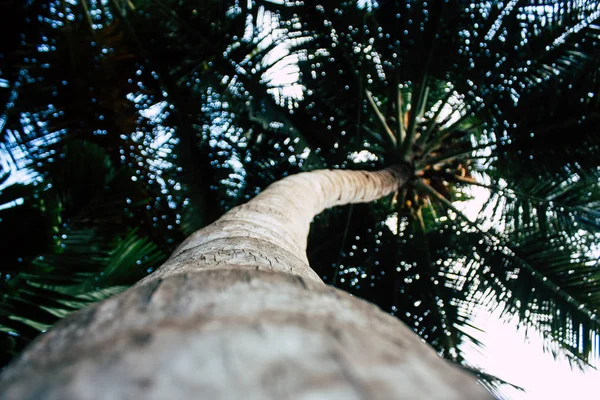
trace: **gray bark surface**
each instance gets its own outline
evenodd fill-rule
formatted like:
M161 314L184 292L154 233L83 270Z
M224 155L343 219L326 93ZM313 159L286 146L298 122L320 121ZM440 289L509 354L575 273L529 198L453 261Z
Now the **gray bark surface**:
M477 399L492 398L472 377L442 359L403 323L370 304L324 284L308 265L305 252L310 220L325 208L344 203L370 201L388 194L405 181L407 172L398 168L375 172L321 171L292 176L274 184L247 204L232 210L215 223L189 237L161 268L124 293L70 315L40 337L0 375L0 399L355 399Z

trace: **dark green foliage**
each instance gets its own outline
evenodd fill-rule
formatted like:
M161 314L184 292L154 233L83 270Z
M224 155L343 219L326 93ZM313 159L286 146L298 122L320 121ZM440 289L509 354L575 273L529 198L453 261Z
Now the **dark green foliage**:
M463 344L480 344L464 327L472 327L471 315L481 307L498 308L545 334L550 350L563 349L575 362L596 363L600 299L598 263L600 215L598 141L600 42L596 1L401 1L314 3L247 1L113 0L109 2L25 2L17 15L24 20L23 37L12 35L3 53L0 97L5 105L2 154L12 158L15 167L0 170L0 213L4 255L0 326L7 361L37 334L66 313L123 288L158 266L184 237L289 173L320 168L372 169L406 160L415 164L415 177L394 195L371 204L331 209L314 220L308 250L311 264L326 281L373 302L404 321L446 357L470 369ZM490 197L473 223L456 208L471 198L475 187L488 189Z
M331 130L346 152L367 150L386 164L407 153L416 163L428 191L410 186L398 194L399 206L389 207L365 228L358 227L372 208L363 208L359 217L339 218L337 246L319 246L324 250L341 248L342 257L333 252L328 262L323 250L314 254L313 265L323 263L352 276L348 290L363 294L366 287L381 288L379 273L386 272L386 285L412 278L406 271L399 278L389 278L393 259L415 266L424 285L416 291L433 297L425 309L438 316L438 324L450 319L446 329L450 339L463 335L456 327L468 322L468 313L484 300L489 307L499 306L542 330L546 336L581 361L598 357L590 353L598 334L597 308L598 171L596 128L598 51L597 6L594 2L578 3L560 2L549 7L524 1L507 4L491 2L422 2L385 2L365 13L351 3L303 8L304 28L317 32L310 44L313 54L322 54L301 64L309 105L294 111L297 119L307 121L305 131L320 124ZM401 237L389 255L373 262L373 245L359 245L372 254L367 257L357 251L348 259L354 237L373 237L388 214L399 211L406 221ZM475 225L458 214L447 201L468 197L468 186L473 184L491 189L492 195ZM376 300L385 309L411 310L411 303L426 304L418 295L408 293L406 288L389 288L393 294L403 289L407 301ZM456 123L438 119L437 104L448 102L444 87L455 90L461 101L450 104ZM398 138L407 135L398 152L386 129ZM451 357L445 344L427 337L439 351ZM332 157L329 165L347 166L347 162ZM407 311L405 321L412 325L415 312ZM568 278L569 273L584 279ZM365 298L378 298L370 292ZM534 250L532 244L543 245Z

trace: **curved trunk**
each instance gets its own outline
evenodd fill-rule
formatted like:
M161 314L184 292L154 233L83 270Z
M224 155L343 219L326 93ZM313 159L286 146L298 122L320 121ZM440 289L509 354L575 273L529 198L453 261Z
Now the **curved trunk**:
M13 399L124 399L135 398L278 399L282 398L327 399L475 399L491 397L473 378L447 363L401 322L370 304L324 284L309 266L306 257L306 240L312 218L326 208L342 204L373 201L396 190L410 175L402 166L374 172L354 171L317 171L290 176L272 185L245 205L234 208L214 223L190 236L158 270L124 293L71 315L40 337L14 362L6 369L0 379L0 398Z

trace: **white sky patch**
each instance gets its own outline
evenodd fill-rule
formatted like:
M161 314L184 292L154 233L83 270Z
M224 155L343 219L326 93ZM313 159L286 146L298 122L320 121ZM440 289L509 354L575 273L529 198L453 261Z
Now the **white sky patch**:
M564 356L559 356L555 362L553 355L542 351L543 339L539 334L530 328L526 340L524 330L520 327L516 318L503 322L499 310L492 313L484 309L475 309L475 314L472 320L474 325L483 329L484 333L465 327L464 329L483 342L484 348L483 352L468 348L463 348L467 361L491 374L525 389L525 394L509 386L503 386L502 391L506 398L517 400L546 399L591 399L597 397L600 378L600 371L589 368L582 371L578 369L572 369Z
M301 154L297 156L299 158L305 160L307 159L311 152L311 150L307 147L306 147Z
M489 198L491 192L487 189L479 186L471 185L471 187L463 189L463 192L473 197L473 199L465 201L457 201L452 204L465 215L469 220L473 222L475 221L483 206Z
M168 104L166 101L161 101L145 109L139 111L139 114L143 117L148 119L152 121L156 119L163 111Z
M250 15L246 21L246 29L242 40L246 42L252 42L256 44L256 50L246 56L240 64L241 69L249 69L253 74L262 72L261 79L269 88L268 92L273 95L277 103L282 105L287 103L290 108L297 107L299 102L304 98L304 86L300 84L299 56L291 51L294 47L309 40L309 38L300 36L290 37L288 30L280 25L280 17L261 6L258 10L255 22ZM251 63L256 53L264 51L273 46L263 57L258 65ZM293 28L298 29L302 26L294 24ZM237 72L244 73L241 70Z
M357 163L363 163L373 161L377 161L378 159L377 155L367 150L362 150L359 152L352 152L349 156L349 158L352 162Z
M291 53L289 43L283 42L278 44L262 58L262 64L265 66L270 66L275 67L277 63L286 64L285 59L289 57L287 61L292 62L298 62L298 56L294 54L289 54ZM272 42L272 40L269 41ZM265 76L262 77L265 78Z
M396 235L398 232L398 213L394 213L389 215L385 221L385 225L390 229L390 231Z
M27 147L46 148L59 141L61 137L67 131L63 129L53 132L49 132L45 135L28 141L27 145L23 144L28 140L23 140L19 132L20 131L7 129L4 135L3 143L0 143L0 170L4 173L5 179L0 185L0 191L15 184L28 184L34 181L41 182L44 180L39 173L31 168L32 160L28 153ZM3 133L7 120L8 111L13 108L19 96L19 92L18 88L27 74L26 69L21 69L5 106L5 110L4 114L0 116L0 133ZM20 120L26 137L33 131L31 113L20 113ZM37 126L45 128L45 124L42 124L38 119ZM48 105L48 111L53 110L53 104Z
M266 55L263 59L263 67L267 68L261 77L262 80L267 83L269 93L276 94L280 97L297 101L301 101L304 97L304 86L298 83L300 79L300 70L298 65L299 59L296 54L290 54L291 39L277 46Z
M379 7L379 3L375 0L358 0L357 2L357 6L360 10L365 9L369 12L370 12L374 9Z
M458 92L454 91L448 100L443 106L442 110L438 116L437 121L445 121L449 117L450 117L445 125L446 127L451 125L461 118L460 108L461 109L464 103L463 98ZM437 107L436 110L431 112L437 112Z
M246 176L246 172L244 168L244 166L239 160L237 157L234 156L229 159L228 158L228 163L235 172L236 178L240 179ZM231 176L233 174L230 174L230 178Z
M18 199L8 202L4 204L0 205L0 210L2 210L15 207L24 204L24 198L18 198Z
M276 102L279 104L283 104L286 99L291 99L297 101L303 100L304 86L299 84L292 84L286 86L275 88L271 88L267 89L267 92L275 97Z
M154 140L150 143L150 147L155 150L160 148L164 146L173 136L173 131L167 127L160 125L153 128L153 134L155 135Z
M543 351L543 337L533 329L529 329L527 338L516 317L506 321L500 315L500 310L489 312L483 306L474 311L471 323L485 331L481 332L466 327L462 328L483 342L483 352L464 344L462 348L467 362L491 374L523 388L527 391L521 392L508 385L503 386L501 390L506 399L519 400L544 399L585 399L592 398L592 394L597 392L600 379L600 372L591 368L584 370L572 369L566 357L561 355L555 360L551 354ZM489 189L472 185L467 193L473 196L472 200L454 202L453 204L472 221L476 219L490 195ZM396 219L388 218L386 224L394 232L396 231L397 215Z
M0 185L0 191L1 191L15 184L23 183L24 184L36 180L41 181L40 175L35 171L27 167L19 168L15 163L10 151L7 148L5 143L0 143L0 170L3 174L8 176ZM5 139L11 139L12 135L7 135ZM20 147L17 152L21 152Z
M144 100L147 96L147 95L140 93L136 95L133 93L128 93L126 96L127 99L137 104Z
M277 87L295 84L299 79L299 68L297 64L299 58L294 55L289 55L281 59L271 66L262 76L263 80L267 81L269 87Z
M153 180L160 186L162 195L166 195L172 190L177 190L181 187L180 183L172 180L166 180L161 176L163 172L173 168L174 164L170 160L171 155L175 146L179 143L175 128L162 124L165 118L169 115L170 111L174 106L166 101L160 101L151 105L146 107L145 104L153 98L143 93L130 93L125 96L130 101L137 104L142 108L139 112L140 116L149 120L148 124L152 129L151 133L140 130L132 132L128 135L121 135L122 139L127 140L129 136L133 142L138 143L145 148L142 151L145 157L145 162L148 164L150 173L149 178ZM170 196L166 196L168 204L171 209L175 209L179 206ZM131 176L132 181L137 181L139 176ZM163 96L167 96L166 92L163 92ZM137 158L136 162L142 161ZM122 159L124 162L125 158L123 155Z

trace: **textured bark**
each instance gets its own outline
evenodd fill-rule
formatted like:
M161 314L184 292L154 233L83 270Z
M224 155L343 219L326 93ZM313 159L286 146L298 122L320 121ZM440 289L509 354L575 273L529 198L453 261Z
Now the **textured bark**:
M198 231L185 240L161 268L137 284L141 285L151 280L183 272L219 268L248 268L289 273L322 282L316 273L309 267L306 252L307 239L312 219L326 208L344 204L368 202L378 199L396 190L410 176L406 166L397 166L374 172L360 171L320 170L293 175L274 183L250 201L231 210L214 223Z
M406 180L408 172L399 167L376 172L320 171L292 176L274 184L247 204L233 209L216 222L189 237L161 268L124 293L71 315L35 341L0 377L0 399L171 399L192 398L221 399L469 399L492 398L473 378L443 360L402 323L370 304L324 284L308 265L305 252L310 220L325 208L340 204L371 201L390 193Z

